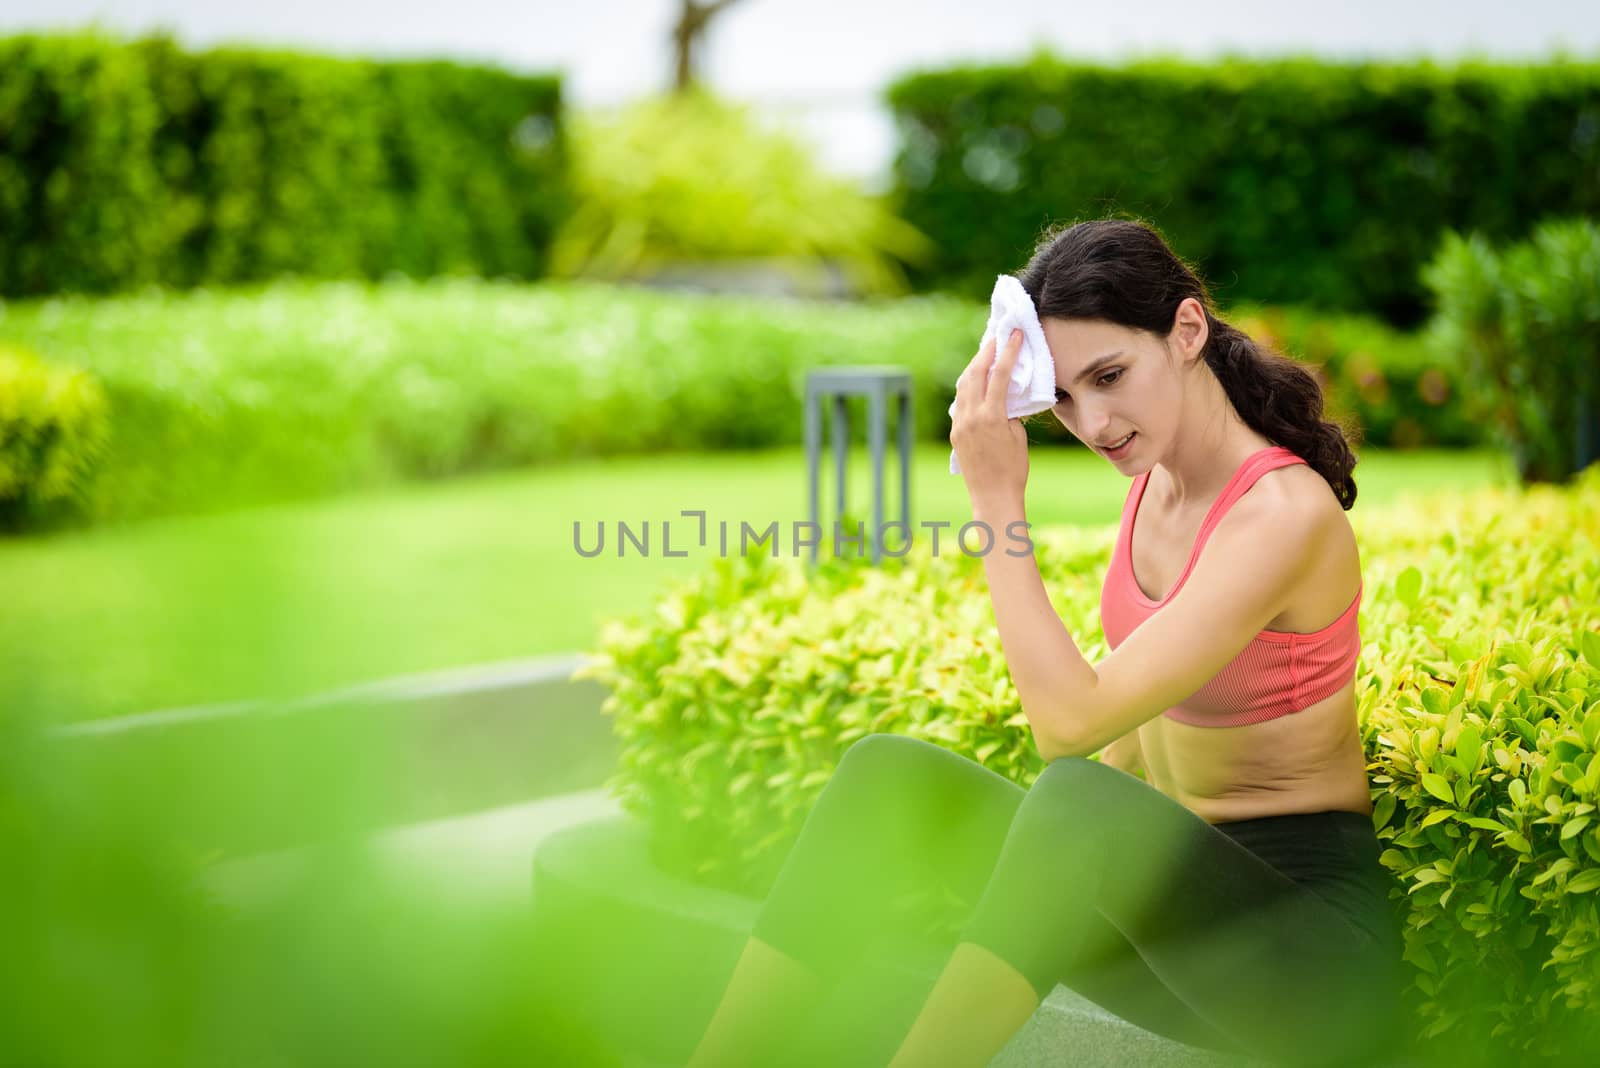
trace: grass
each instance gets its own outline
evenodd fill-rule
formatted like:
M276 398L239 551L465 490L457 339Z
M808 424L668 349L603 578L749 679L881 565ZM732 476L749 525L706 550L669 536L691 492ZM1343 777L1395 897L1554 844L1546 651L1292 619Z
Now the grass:
M605 617L645 611L664 585L706 567L717 551L716 523L780 524L782 553L790 555L789 524L807 518L803 453L787 447L771 451L619 458L497 474L213 515L173 518L0 543L0 584L8 605L0 620L0 691L57 719L80 719L213 702L312 692L383 676L588 648ZM1035 524L1115 524L1129 483L1107 463L1078 448L1035 448L1031 460L1028 519ZM1510 464L1492 452L1369 452L1356 470L1360 508L1374 508L1403 494L1475 487L1511 478ZM949 473L947 448L919 446L913 464L913 523L947 520L955 528L972 517L963 482ZM617 558L614 524L650 525L649 555ZM851 511L865 512L871 485L859 445L849 478ZM573 548L573 522L582 522L586 546L602 519L608 527L605 554L584 559ZM706 550L695 545L696 523L679 515L685 509L705 509L712 530ZM670 521L677 558L662 555L661 524ZM823 522L833 520L831 478L822 483ZM886 476L892 501L898 479L892 462Z

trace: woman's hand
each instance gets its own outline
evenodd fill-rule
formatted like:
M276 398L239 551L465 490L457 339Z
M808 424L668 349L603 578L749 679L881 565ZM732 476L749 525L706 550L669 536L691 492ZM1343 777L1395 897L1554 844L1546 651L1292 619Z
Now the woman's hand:
M1005 407L1008 383L1022 345L1023 333L1016 329L995 360L996 338L988 339L958 379L950 440L974 507L982 503L1023 504L1028 470L1027 437L1019 419L1007 418ZM992 362L993 372L985 376Z

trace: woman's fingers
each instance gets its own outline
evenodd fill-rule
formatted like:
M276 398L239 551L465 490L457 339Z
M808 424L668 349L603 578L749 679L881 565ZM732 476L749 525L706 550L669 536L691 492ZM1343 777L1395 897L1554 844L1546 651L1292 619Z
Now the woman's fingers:
M1014 331L996 361L994 374L990 377L988 387L983 402L985 407L993 411L1003 411L1011 373L1019 355L1023 337L1020 332Z

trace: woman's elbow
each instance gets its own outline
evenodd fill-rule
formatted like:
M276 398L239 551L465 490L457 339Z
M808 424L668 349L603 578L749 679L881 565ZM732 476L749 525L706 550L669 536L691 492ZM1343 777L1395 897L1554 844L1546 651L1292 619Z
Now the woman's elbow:
M1087 756L1088 754L1078 745L1069 740L1035 729L1033 735L1035 746L1043 761L1047 764L1057 759L1072 756Z

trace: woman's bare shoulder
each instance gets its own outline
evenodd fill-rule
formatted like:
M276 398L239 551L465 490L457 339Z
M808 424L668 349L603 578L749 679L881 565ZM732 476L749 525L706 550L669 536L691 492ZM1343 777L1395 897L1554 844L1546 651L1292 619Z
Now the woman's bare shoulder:
M1272 514L1287 511L1315 516L1318 521L1349 527L1348 517L1333 489L1322 475L1309 465L1298 463L1276 468L1260 476L1250 492L1262 514Z

